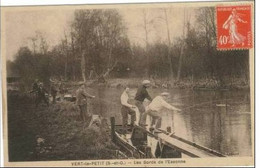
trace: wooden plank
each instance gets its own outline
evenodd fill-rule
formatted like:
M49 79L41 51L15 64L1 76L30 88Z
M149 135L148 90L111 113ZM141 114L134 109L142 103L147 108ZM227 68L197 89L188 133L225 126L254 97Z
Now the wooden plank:
M217 156L213 154L197 148L193 146L173 138L168 136L168 135L163 134L159 134L158 137L159 138L163 141L161 142L171 147L175 148L179 150L183 153L189 156L194 157L202 157L200 158L209 157L215 157Z
M162 143L167 145L178 150L184 154L189 156L192 157L224 157L224 155L222 155L219 153L214 153L214 151L207 148L203 147L191 142L188 143L188 141L183 139L180 139L176 136L171 136L167 135L165 131L161 130L159 130L163 133L155 134L151 132L145 128L136 125L134 126L142 129L142 130L147 132L148 136L157 140L162 140ZM127 144L131 146L131 148L137 150L131 143L131 141L130 139L128 134L127 140L128 138L130 141L127 142L128 141L122 140L125 141L124 143L129 143ZM117 136L120 137L119 133ZM121 138L119 139L123 140ZM135 148L132 148L133 147Z
M180 137L179 137L176 135L175 134L169 135L169 133L163 130L159 129L161 131L165 134L170 136L172 138L178 139L178 140L188 144L197 148L201 150L205 150L203 151L208 152L216 156L221 157L226 157L226 156L216 151L206 147L202 146L191 141L189 141Z
M138 126L137 127L141 128L148 133L148 135L155 138L156 139L162 139L167 145L175 148L179 150L185 154L191 157L225 157L225 156L219 153L212 150L210 152L210 150L191 142L190 143L186 143L189 141L185 140L181 140L177 138L174 136L172 137L166 134L166 131L162 130L158 130L162 132L163 133L155 134L154 134L148 130L142 127ZM174 144L170 144L173 140ZM166 140L168 139L169 141ZM166 139L163 139L164 138ZM193 145L194 144L196 145Z
M180 141L181 141L197 148L203 150L212 154L218 157L226 157L226 156L216 151L206 147L199 145L195 143L182 138L175 135L171 135L170 137L177 139Z

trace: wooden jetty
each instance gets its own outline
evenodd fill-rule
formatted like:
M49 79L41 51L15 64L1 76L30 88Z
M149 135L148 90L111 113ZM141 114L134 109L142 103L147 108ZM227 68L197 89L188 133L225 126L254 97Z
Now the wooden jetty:
M122 125L115 125L115 118L111 116L111 136L114 143L121 147L122 151L124 151L129 157L136 158L171 158L194 157L204 158L209 157L225 157L224 155L216 151L200 145L177 136L173 134L168 130L168 132L164 130L155 130L152 132L145 128L135 125L132 129L128 125L127 132L123 134Z

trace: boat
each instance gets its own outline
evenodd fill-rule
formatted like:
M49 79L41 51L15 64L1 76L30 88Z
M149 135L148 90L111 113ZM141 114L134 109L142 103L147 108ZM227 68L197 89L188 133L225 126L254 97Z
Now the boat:
M121 151L125 153L129 158L187 158L191 157L192 158L197 157L195 158L218 157L226 157L226 156L216 151L198 144L194 142L187 140L172 133L170 127L167 128L167 130L158 129L150 130L146 127L142 127L136 124L132 128L129 124L127 127L127 131L125 134L121 125L115 125L115 117L110 117L111 126L110 124L111 130L111 137L113 142L120 147Z

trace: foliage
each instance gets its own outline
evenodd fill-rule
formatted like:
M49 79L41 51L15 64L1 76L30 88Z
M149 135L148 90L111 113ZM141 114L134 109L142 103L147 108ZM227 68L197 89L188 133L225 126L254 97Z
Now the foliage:
M114 67L111 71L110 76L115 78L134 77L147 77L147 72L149 77L158 79L165 78L170 78L172 72L176 79L177 71L181 70L180 77L182 79L189 78L193 80L208 79L215 79L223 85L232 83L232 80L236 78L243 78L248 84L249 64L249 50L225 51L218 51L216 47L215 8L197 8L196 22L192 23L188 20L184 25L185 36L173 39L167 39L170 43L166 41L158 41L148 44L144 47L137 44L131 44L126 32L127 28L123 19L117 9L104 9L76 10L68 33L64 32L64 37L59 44L47 52L48 44L42 35L35 35L34 42L39 40L39 49L35 48L31 51L28 47L21 47L17 53L16 59L12 62L7 63L8 69L15 71L21 76L24 83L27 87L36 77L45 82L51 77L53 77L64 80L72 80L76 81L89 79L91 72L97 77L107 72L109 68ZM156 22L156 18L154 18L152 23ZM182 62L180 60L182 54ZM181 62L182 66L178 66Z

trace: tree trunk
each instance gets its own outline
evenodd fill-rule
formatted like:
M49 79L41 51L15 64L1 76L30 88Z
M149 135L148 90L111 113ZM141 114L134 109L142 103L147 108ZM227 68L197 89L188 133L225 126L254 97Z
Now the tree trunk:
M170 34L169 27L168 18L166 9L164 9L165 17L166 24L167 30L168 45L168 50L167 55L169 64L170 74L170 79L173 79L173 68L172 61L170 56L171 46Z
M65 65L65 69L64 72L65 70L64 75L65 81L67 81L67 77L68 67L68 53L66 49L66 56L65 60L66 59Z
M118 61L115 61L112 67L107 69L107 71L101 76L106 77L110 74L110 73L115 67L117 65Z
M146 72L145 73L146 77L149 77L149 71L150 59L148 53L147 54L148 48L148 44L149 46L148 41L148 30L147 25L148 25L146 12L147 11L143 10L143 14L144 28L143 26L145 33L145 41L146 47L145 45L146 49L145 52L147 64L146 68Z
M72 63L73 63L72 67L73 75L73 79L75 82L76 78L76 71L75 73L76 65L76 59L75 50L74 46L75 48L74 43L74 38L72 34L71 35L71 41L72 55L73 59Z
M182 66L182 60L184 49L184 43L182 43L180 55L179 60L179 65L178 63L179 67L178 65L177 77L177 81L181 80L180 79Z
M110 66L112 58L112 46L110 46L109 49L108 53L109 51L109 57L107 67L111 67Z
M86 81L86 62L85 55L85 51L83 51L81 57L81 66L82 78L85 83Z
M179 60L179 64L177 74L177 81L179 81L181 76L182 63L182 59L184 52L185 38L185 26L186 22L185 9L184 10L184 17L183 21L184 19L183 26L183 41L181 46L181 50Z

